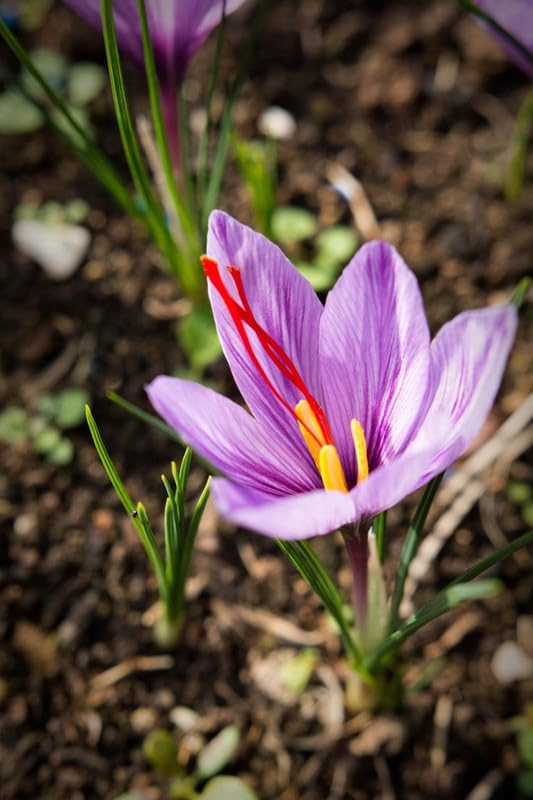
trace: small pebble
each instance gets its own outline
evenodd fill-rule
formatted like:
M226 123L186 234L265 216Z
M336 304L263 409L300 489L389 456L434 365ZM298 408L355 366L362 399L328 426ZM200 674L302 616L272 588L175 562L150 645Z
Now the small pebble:
M260 116L258 122L259 129L263 134L278 140L289 140L295 135L297 126L293 115L289 112L281 107L277 106L271 106L264 111Z
M508 684L518 680L522 680L533 677L533 661L522 649L516 642L509 640L500 645L497 649L493 657L491 664L491 668L494 675L501 684Z
M173 724L182 731L185 732L190 731L196 727L200 718L199 714L190 708L183 706L177 706L171 710L169 716Z
M14 522L14 531L16 535L22 539L26 539L32 536L32 534L36 531L37 525L37 518L35 514L31 513L24 513L17 517Z
M154 705L158 708L165 709L165 710L170 708L174 705L175 699L172 692L167 689L161 689L156 692L154 696Z
M130 719L132 728L136 733L145 734L152 730L155 726L157 721L157 715L153 708L147 707L139 707L132 712Z

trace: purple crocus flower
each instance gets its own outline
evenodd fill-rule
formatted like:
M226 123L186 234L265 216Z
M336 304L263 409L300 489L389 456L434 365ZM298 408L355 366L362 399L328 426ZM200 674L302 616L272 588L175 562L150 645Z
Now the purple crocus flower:
M533 0L476 0L477 6L485 12L531 53L531 57L529 59L507 39L499 34L497 38L508 55L529 77L533 78Z
M159 81L166 128L172 149L176 150L174 143L178 140L177 92L183 80L189 60L214 28L221 22L223 10L227 16L241 6L245 0L226 0L225 7L223 0L145 0L146 9ZM114 0L113 5L116 33L120 48L138 67L143 68L144 60L141 28L137 0ZM94 27L101 27L101 0L64 0Z
M474 440L494 401L515 333L518 314L511 304L464 312L444 326L432 343L416 278L390 244L377 241L366 244L357 252L322 305L311 286L273 243L218 210L210 218L204 269L208 277L210 298L220 340L235 380L249 411L201 384L160 375L146 389L156 410L188 443L227 477L213 480L213 494L221 514L233 522L269 536L285 539L305 539L369 518L390 507L447 468Z

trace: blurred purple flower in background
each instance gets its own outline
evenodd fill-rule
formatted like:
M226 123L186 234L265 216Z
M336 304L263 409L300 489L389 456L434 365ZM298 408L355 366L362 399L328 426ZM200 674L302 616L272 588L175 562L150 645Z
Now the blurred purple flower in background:
M476 0L476 5L490 16L532 54L530 59L504 37L496 34L499 41L509 56L529 77L533 77L533 0ZM496 32L487 25L492 33Z
M221 22L223 10L227 16L241 6L245 0L226 0L225 9L223 0L145 0L145 4L152 41L162 100L166 129L172 145L178 138L177 92L181 85L190 59L214 28ZM144 62L141 25L138 10L137 0L113 0L113 7L117 39L122 52L143 69ZM64 0L68 5L95 27L101 27L101 0Z
M146 388L151 402L164 419L177 430L184 440L228 477L214 479L213 493L221 514L235 523L281 539L301 539L326 533L389 508L447 468L474 440L493 403L515 334L518 314L511 304L465 312L444 326L432 343L416 278L392 246L378 241L364 245L347 266L323 305L309 284L275 245L220 211L211 215L204 268L210 284L210 298L220 339L236 383L250 412L209 388L178 378L159 376Z

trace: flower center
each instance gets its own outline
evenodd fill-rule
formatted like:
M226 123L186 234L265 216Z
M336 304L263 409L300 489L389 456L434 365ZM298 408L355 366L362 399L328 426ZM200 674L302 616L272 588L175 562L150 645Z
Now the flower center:
M230 293L220 274L218 262L207 256L202 256L201 261L206 276L220 296L230 315L236 331L249 358L267 387L277 400L296 421L303 438L316 465L325 489L345 492L349 491L346 479L324 410L309 390L294 363L283 349L258 322L250 306L245 292L240 269L234 266L227 266L226 270L234 282L240 302ZM254 333L266 357L289 381L303 397L294 408L283 397L265 370L257 356L250 341L248 329ZM358 484L368 476L368 463L365 436L359 421L352 418L350 427L354 444Z

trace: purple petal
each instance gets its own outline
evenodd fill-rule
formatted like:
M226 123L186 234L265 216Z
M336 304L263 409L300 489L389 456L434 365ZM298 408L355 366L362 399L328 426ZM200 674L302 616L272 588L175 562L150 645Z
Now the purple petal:
M145 388L151 402L160 415L183 437L184 441L222 472L242 485L277 495L307 491L321 485L316 469L303 460L299 460L284 442L272 436L242 408L223 396L201 385L175 378L160 376Z
M189 60L210 33L220 22L224 5L222 0L147 0L146 9L159 79L165 89L177 90L182 80ZM122 51L142 69L144 63L143 48L137 0L114 0L113 7L117 38ZM95 27L101 27L101 13L100 0L65 0L73 9ZM225 10L226 16L233 12L243 4L244 0L227 0Z
M158 4L160 9L157 15L160 20L161 28L166 30L171 26L174 33L174 40L177 45L186 48L189 56L197 50L213 29L221 23L223 9L226 16L236 11L246 0L226 0L225 10L223 0L170 0L159 0Z
M517 312L514 306L509 304L462 313L443 327L431 345L433 382L436 388L431 406L416 438L415 447L432 428L434 414L450 414L451 426L440 444L445 456L436 453L437 471L441 471L451 463L449 453L454 452L453 460L465 450L476 437L494 402L516 332L517 322Z
M355 520L355 510L350 495L332 491L328 492L323 489L280 498L233 483L227 480L216 478L213 482L212 492L220 514L235 524L268 536L288 540L306 539L331 532Z
M207 249L208 255L217 261L226 284L235 296L235 290L224 268L229 265L239 267L249 304L258 322L283 349L292 360L310 391L320 403L321 395L318 336L320 319L323 308L311 286L298 272L277 246L224 213L217 211L210 216ZM243 397L254 416L272 428L273 434L283 437L304 459L311 459L295 420L270 391L246 352L233 323L217 291L210 287L210 298L220 339L235 380ZM269 360L255 341L254 334L250 334L250 339L259 360L270 379L287 402L294 407L303 396Z
M479 7L487 13L529 51L533 53L533 5L530 0L477 0ZM504 50L529 77L533 77L533 61L527 57L502 35L498 35L487 22L484 27L497 37Z
M359 516L371 516L392 506L450 466L464 451L476 437L493 404L514 338L517 322L516 309L510 305L464 312L443 327L431 346L433 382L436 388L432 404L416 435L400 457L371 472L368 478L350 492Z
M160 80L167 85L176 86L181 83L189 60L211 32L221 22L224 4L221 0L152 0L147 6L149 21ZM231 14L243 4L244 0L226 0L225 15Z
M383 242L372 242L360 248L328 296L321 324L320 343L323 384L328 415L349 483L353 483L355 478L354 446L350 436L350 420L359 419L365 433L371 469L396 457L413 435L428 396L430 338L421 297L415 275L409 270L393 247Z
M458 455L455 450L442 448L442 444L453 424L449 416L442 413L434 413L431 428L416 438L416 446L409 447L406 452L390 462L382 465L370 473L368 478L353 488L350 493L355 506L357 519L369 518L392 507L425 484L452 463ZM438 461L435 457L437 451L441 457Z

